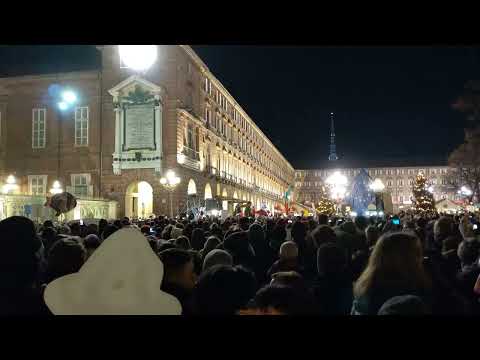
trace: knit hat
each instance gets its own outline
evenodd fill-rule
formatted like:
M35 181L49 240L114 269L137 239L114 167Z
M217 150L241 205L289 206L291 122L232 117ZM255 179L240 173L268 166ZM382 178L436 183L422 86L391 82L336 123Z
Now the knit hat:
M163 265L160 259L151 249L146 238L138 230L130 229L123 229L116 232L106 239L85 263L78 273L73 274L62 277L52 282L46 287L44 295L45 302L54 315L180 315L182 310L179 301L172 296L160 290L164 272Z
M176 227L174 227L171 231L171 239L175 239L183 235L183 229Z
M288 241L284 243L283 243L280 248L280 258L283 259L296 259L298 256L298 246L292 241Z
M394 297L385 302L378 312L378 315L402 315L406 316L417 315L426 315L429 313L427 308L425 304L421 298L417 296L409 295L401 296Z
M205 271L209 268L216 265L230 265L230 267L233 263L233 259L231 255L226 251L218 249L217 249L210 251L205 257L203 263L203 271Z

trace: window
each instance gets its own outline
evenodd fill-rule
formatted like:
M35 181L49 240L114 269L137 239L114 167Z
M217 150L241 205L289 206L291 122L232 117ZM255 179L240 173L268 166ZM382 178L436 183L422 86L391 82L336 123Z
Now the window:
M207 78L205 78L204 85L204 91L207 92L208 92L209 86L209 79Z
M409 185L412 186L413 186L414 182L414 180L413 179L409 179Z
M205 122L209 125L211 125L211 112L209 108L207 106L205 109L205 120L204 118Z
M447 185L447 179L443 178L442 181L442 185Z
M394 186L393 185L392 180L388 180L387 182L387 186L390 187Z
M89 107L77 107L75 111L75 146L87 146L88 144L89 111Z
M402 203L403 203L403 196L399 196L399 202Z
M73 194L78 197L87 197L89 192L90 175L88 174L76 174L72 175Z
M187 128L186 141L186 145L188 148L193 150L194 148L194 130L192 125L188 123Z
M46 109L44 108L32 109L32 148L45 148L46 138Z
M33 176L28 176L29 188L29 193L32 195L40 196L41 195L46 195L47 175L31 175Z
M402 181L401 179L397 181L397 185L401 187L402 185L403 187L403 179Z

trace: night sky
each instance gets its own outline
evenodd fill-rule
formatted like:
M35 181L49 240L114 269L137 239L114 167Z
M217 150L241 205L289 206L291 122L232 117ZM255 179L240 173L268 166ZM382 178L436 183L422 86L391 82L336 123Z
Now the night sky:
M316 168L323 165L328 156L330 111L336 113L337 152L344 161L354 164L377 162L384 166L397 161L439 164L445 162L448 155L463 139L464 115L453 110L451 105L469 79L480 79L480 58L478 48L456 47L302 47L256 46L192 46L197 53L243 108L292 164L296 168ZM31 46L13 47L0 47L0 76L13 75L29 72L33 73L90 69L99 66L99 56L94 46Z

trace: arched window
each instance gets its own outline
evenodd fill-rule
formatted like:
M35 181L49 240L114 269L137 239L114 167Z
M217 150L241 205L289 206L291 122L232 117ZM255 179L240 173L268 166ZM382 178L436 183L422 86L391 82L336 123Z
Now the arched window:
M213 197L212 195L212 191L211 187L209 183L207 183L205 187L205 200L212 199Z
M197 194L196 185L192 178L189 182L188 185L187 194L190 195L195 195Z

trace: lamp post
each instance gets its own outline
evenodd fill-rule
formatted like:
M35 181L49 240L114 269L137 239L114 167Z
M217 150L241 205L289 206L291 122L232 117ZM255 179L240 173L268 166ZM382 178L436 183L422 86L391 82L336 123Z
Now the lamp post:
M170 217L173 218L173 193L175 189L181 181L181 179L176 175L174 171L170 170L166 172L166 176L161 178L160 181L161 185L168 191L170 199Z
M64 89L59 92L60 95L57 104L58 130L57 153L57 179L54 183L52 189L49 191L53 194L59 193L63 191L60 184L61 174L61 152L63 136L63 113L69 110L75 105L77 101L77 97L76 93L68 89Z
M348 181L346 177L337 171L326 180L327 185L329 186L332 199L336 201L337 205L337 213L338 211L340 202L343 200L346 194L346 188Z
M370 188L375 194L375 203L377 214L378 212L382 212L384 211L383 200L383 192L385 188L385 186L382 181L382 180L377 178L374 181L370 186Z
M6 180L5 186L4 184L2 188L2 193L7 194L18 189L19 187L14 176L13 175L9 175Z
M122 62L122 66L133 70L139 72L145 72L156 62L158 55L157 45L118 45L119 52L120 58Z
M53 195L58 194L63 192L63 190L59 181L57 180L58 181L54 181L52 188L50 189L50 193Z

